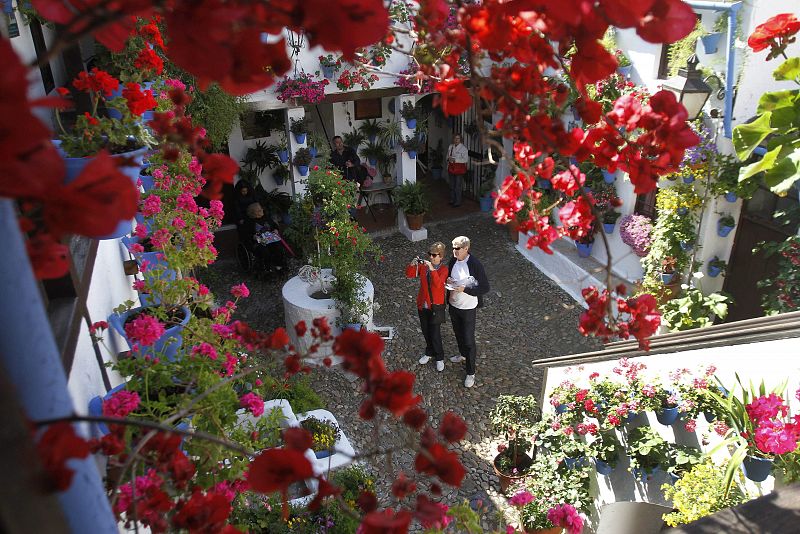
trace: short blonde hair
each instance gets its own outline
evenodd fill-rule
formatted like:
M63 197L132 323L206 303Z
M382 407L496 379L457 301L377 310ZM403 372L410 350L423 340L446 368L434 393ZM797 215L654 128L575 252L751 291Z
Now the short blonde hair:
M452 246L455 247L464 248L468 249L470 246L470 241L468 237L464 236L458 236L452 240Z
M446 248L443 242L434 242L429 248L429 252L437 253L444 257L445 252Z

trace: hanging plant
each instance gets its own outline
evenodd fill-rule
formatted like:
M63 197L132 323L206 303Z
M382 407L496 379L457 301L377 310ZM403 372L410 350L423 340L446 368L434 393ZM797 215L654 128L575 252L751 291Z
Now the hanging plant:
M347 91L356 87L359 84L362 90L369 90L375 82L379 79L377 75L368 72L365 68L361 67L358 68L354 67L351 69L347 69L342 72L336 82L338 88L343 91Z
M281 102L285 102L291 99L300 99L310 104L315 104L321 102L325 96L325 88L328 84L328 80L315 80L313 76L303 72L298 75L294 78L288 77L278 83L276 89L277 97Z

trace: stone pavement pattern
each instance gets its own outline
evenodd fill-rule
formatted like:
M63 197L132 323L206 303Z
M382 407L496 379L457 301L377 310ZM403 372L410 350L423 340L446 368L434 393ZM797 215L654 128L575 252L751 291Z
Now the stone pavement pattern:
M375 285L375 301L380 305L375 314L375 324L396 327L396 336L383 354L388 368L410 370L417 373L415 391L423 396L423 405L435 427L446 411L451 410L465 419L469 428L467 436L457 447L468 473L460 489L444 487L443 503L449 504L480 499L486 508L482 518L486 530L497 526L496 507L504 504L492 466L499 438L492 433L487 415L501 394L539 395L543 371L530 365L538 358L596 350L602 346L596 340L583 337L577 330L580 307L571 298L516 251L506 229L496 225L487 214L476 214L464 219L428 225L429 240L413 243L398 233L376 239L386 258L384 262L368 267L366 274ZM485 266L491 286L485 305L478 313L476 336L478 351L476 383L472 389L463 388L464 364L453 364L446 358L458 352L450 321L441 326L446 356L444 373L437 373L433 362L421 367L417 362L424 349L415 303L418 281L404 278L404 268L417 254L422 255L434 241L442 241L449 248L451 240L458 235L467 235L472 242L471 250ZM358 382L336 368L312 372L312 384L324 399L358 453L366 452L400 443L405 435L402 425L384 425L377 438L372 423L360 420L357 414L362 398ZM245 281L252 292L250 298L241 301L237 317L267 331L284 324L280 289L284 279L263 281L240 273L234 260L220 260L211 268L206 280L217 295L224 296L231 284ZM387 470L385 456L364 460L368 468L376 477L378 496L386 501L394 475ZM403 451L392 456L394 469L413 473L413 451Z

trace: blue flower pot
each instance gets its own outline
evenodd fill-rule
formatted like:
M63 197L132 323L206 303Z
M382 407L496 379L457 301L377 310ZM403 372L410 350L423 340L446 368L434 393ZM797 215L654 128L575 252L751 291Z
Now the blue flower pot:
M631 473L644 484L646 482L657 475L661 470L658 466L649 471L641 468L634 468Z
M301 176L307 176L309 171L309 167L306 165L298 165L297 167L298 171Z
M494 205L494 199L490 196L485 196L479 198L480 204L480 210L483 212L492 212Z
M724 196L726 201L733 203L737 201L738 197L736 193L732 192L726 192Z
M670 272L672 273L660 273L660 277L661 281L663 284L667 284L671 283L674 278L675 272Z
M708 423L713 423L716 419L716 414L713 412L703 412L704 417Z
M703 36L700 38L703 45L704 51L707 54L713 54L717 52L723 33L717 32Z
M716 266L709 265L707 269L707 272L710 277L717 277L721 272L721 268L720 268Z
M318 153L318 149L317 151L316 147L309 147L309 151L312 158L316 158Z
M408 119L404 122L406 122L408 128L411 129L415 129L417 120L415 119Z
M683 178L683 182L686 184L690 184L694 182L695 180L694 176L692 175L688 175L690 176L684 176Z
M283 163L287 163L289 158L289 154L288 150L279 150L278 153L279 160Z
M148 266L148 270L160 270L159 279L175 280L176 276L176 272L169 268L169 264L163 256L161 252L152 252L132 253L140 267L146 263ZM122 237L122 243L129 249L131 244L139 243L137 237ZM148 225L145 219L144 224Z
M605 233L608 234L613 234L615 227L616 223L603 223L603 228Z
M629 411L627 415L625 417L625 423L630 423L640 416L645 412L631 412Z
M377 165L377 159L375 158L368 158L369 160L369 164L374 167L375 166Z
M718 223L717 232L720 237L727 237L731 231L732 231L735 226L728 226Z
M148 149L144 147L134 151L112 155L112 158L120 159L125 158L132 164L117 168L130 179L133 185L136 187L143 164L143 159ZM64 184L68 184L75 180L89 163L93 161L94 157L71 158L65 156L58 146L60 142L56 143L65 164L66 174L64 180ZM131 220L122 220L118 224L114 231L108 235L100 236L95 235L90 237L102 240L117 239L131 233L132 229L132 224Z
M166 358L170 361L175 361L178 349L182 346L182 332L191 317L190 310L186 307L181 307L184 317L179 324L167 328L162 336L151 345L147 346L140 346L138 351L135 354L136 357L143 357L149 355L152 357L162 357ZM121 314L113 313L108 318L109 325L117 331L132 347L133 343L128 340L124 327L127 317L134 313L141 311L146 308L134 308Z
M299 144L304 144L306 140L306 133L295 133L293 134L295 141Z
M94 416L103 416L102 407L104 402L109 400L116 393L126 388L126 384L124 381L123 383L115 387L103 396L96 396L91 399L88 404L88 414ZM92 436L103 436L109 433L109 430L106 424L102 422L92 423L93 428Z
M369 135L368 137L369 143L374 144L376 141L377 140L377 136L375 135Z
M153 189L154 185L154 178L152 175L140 174L138 179L141 181L144 192L148 192Z
M669 480L670 478L670 482L673 486L681 477L679 475L672 472L668 472Z
M677 420L679 413L678 406L670 408L665 408L660 411L656 413L656 417L659 422L660 423L667 426L671 425Z
M629 66L618 66L617 68L617 72L626 79L629 78L632 71L632 65L627 65Z
M745 477L754 482L763 482L770 475L773 463L772 459L756 457L748 454L742 463Z
M603 461L595 458L595 467L597 472L601 475L606 476L610 475L613 469L610 465Z
M345 328L350 330L361 331L362 327L362 323L349 323L345 325Z
M565 413L568 409L568 405L566 404L560 404L555 407L555 410L557 414L561 414Z
M694 245L690 243L685 241L680 241L680 248L685 252L692 250L693 246Z
M573 469L583 467L587 465L587 459L584 457L575 458L569 457L565 457L564 462L565 466L569 469Z
M324 78L329 79L329 80L334 78L335 68L336 67L328 66L322 66L321 64L321 70L323 74Z
M576 243L576 246L579 257L588 258L591 254L593 243L586 244L580 243Z
M537 178L536 181L537 186L542 189L548 190L552 188L552 184L551 184L550 180Z
M677 214L680 216L684 216L688 214L688 210L689 211L687 207L679 207L677 210Z
M416 159L417 153L417 152L413 150L410 150L406 152L411 159Z
M616 173L610 172L604 169L602 171L605 183L610 184L614 183L616 177Z
M332 455L332 451L326 450L322 451L314 451L314 454L317 459L322 459L327 458Z

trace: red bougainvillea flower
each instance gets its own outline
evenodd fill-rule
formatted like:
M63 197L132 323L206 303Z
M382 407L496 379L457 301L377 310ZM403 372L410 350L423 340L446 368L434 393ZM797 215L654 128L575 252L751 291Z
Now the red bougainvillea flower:
M452 486L459 487L465 475L465 470L458 457L457 453L447 450L441 443L434 443L429 448L420 450L417 455L415 461L415 469L419 472L424 474L435 475L443 482Z
M415 492L417 488L416 483L410 479L401 471L395 480L392 484L391 489L392 494L398 499L401 500L411 493Z
M381 378L386 372L381 355L384 348L384 340L378 335L371 332L346 329L336 339L333 345L333 352L344 359L343 364L344 369L362 378L369 380L375 380Z
M407 510L402 510L396 513L391 508L380 511L369 512L364 518L358 530L361 534L404 534L408 531L408 527L412 518L411 512Z
M341 50L346 60L352 59L357 49L383 40L389 25L388 11L383 0L307 0L296 5L303 13L302 21L297 25L303 28L309 38L309 45L314 46L319 45L328 50Z
M55 186L49 191L44 199L44 216L47 227L58 232L56 237L66 234L76 234L88 236L101 236L111 233L120 221L132 219L137 210L138 202L138 191L130 179L119 171L115 160L103 150L87 165L77 178L68 184Z
M376 383L373 393L373 400L376 405L381 406L387 409L397 417L401 416L409 409L421 401L420 395L413 395L413 386L415 379L414 373L403 371L395 371L385 375Z
M141 116L144 112L152 109L156 107L157 103L151 90L142 91L138 83L126 83L121 95L126 99L127 106L131 114L135 116Z
M266 449L252 461L247 471L247 480L252 490L261 493L285 492L292 483L312 477L313 473L312 465L302 452L291 449L273 449Z
M200 160L203 166L203 176L206 180L206 185L203 190L202 195L207 198L212 199L219 199L222 195L221 193L223 184L232 184L234 175L238 172L239 168L237 163L227 155L214 153L216 154L202 154Z
M792 43L795 39L788 39L800 30L800 21L792 13L782 13L774 16L763 23L757 26L748 39L748 44L754 52L759 52L769 47L773 47L785 49L786 44ZM771 52L768 60L780 54L780 50L777 54Z
M213 492L204 493L199 489L195 489L188 501L178 504L176 513L172 519L173 526L178 529L186 529L190 532L219 532L225 525L232 509L230 502L224 495Z
M441 96L441 109L445 116L456 116L465 112L472 104L472 98L469 92L464 85L464 80L453 79L440 82L435 85L436 90L440 92Z
M403 416L403 422L410 427L416 430L420 430L426 422L427 418L427 413L423 410L417 407L415 407L406 411Z
M316 495L308 507L309 510L314 511L318 510L325 498L338 495L343 491L340 488L330 483L324 477L318 477L317 480L319 484Z
M641 19L637 29L637 34L646 41L653 43L672 43L686 36L694 29L697 19L692 7L680 0L656 0L647 14ZM625 8L620 10L620 12L632 10L629 6L633 3L626 3Z
M51 487L54 491L62 491L68 489L71 483L74 471L66 466L67 460L74 458L86 458L90 452L88 443L76 434L72 424L61 422L49 426L42 435L37 445L37 450L48 476Z
M464 438L467 431L467 426L463 419L452 412L449 411L444 414L439 430L444 439L450 442L457 442Z

